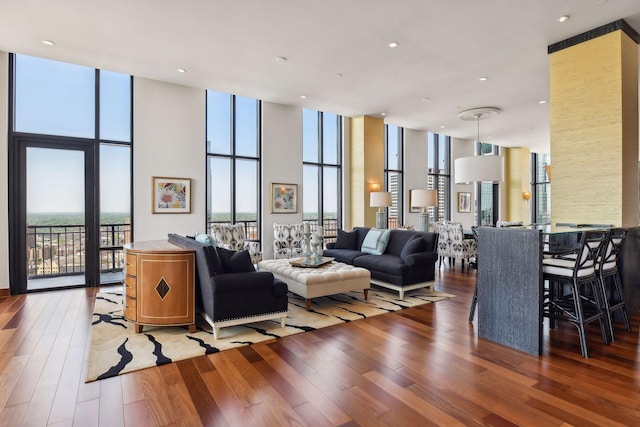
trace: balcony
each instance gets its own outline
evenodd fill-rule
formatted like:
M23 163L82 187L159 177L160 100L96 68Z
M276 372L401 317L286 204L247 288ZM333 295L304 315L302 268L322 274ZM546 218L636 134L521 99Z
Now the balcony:
M27 226L27 277L29 290L71 286L78 285L84 285L85 261L85 225L55 225L53 226ZM121 281L124 262L123 245L131 240L131 224L101 224L100 229L100 263L101 283L111 283Z

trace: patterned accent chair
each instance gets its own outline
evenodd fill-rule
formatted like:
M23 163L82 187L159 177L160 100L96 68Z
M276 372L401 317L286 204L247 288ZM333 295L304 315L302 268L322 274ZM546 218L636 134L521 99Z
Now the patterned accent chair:
M446 221L439 221L434 225L434 229L438 237L437 244L438 266L439 269L442 265L445 258L450 257L450 243L447 226L448 222Z
M451 222L447 224L448 239L450 242L449 251L450 249L449 257L455 259L462 259L462 267L464 270L465 260L469 262L471 258L476 258L478 253L477 250L477 245L475 239L465 239L462 224L458 222Z
M237 251L248 250L253 264L256 264L262 260L262 254L260 250L258 242L246 241L245 228L244 224L215 224L211 226L211 233L219 247L230 250Z
M273 224L274 238L274 259L284 259L302 257L304 250L303 243L304 233L304 228L303 223L297 223L293 224Z

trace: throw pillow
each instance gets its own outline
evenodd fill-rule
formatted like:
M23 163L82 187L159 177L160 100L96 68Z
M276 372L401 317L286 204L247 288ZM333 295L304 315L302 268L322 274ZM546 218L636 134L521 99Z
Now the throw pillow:
M211 235L200 233L195 233L195 237L194 238L196 241L205 245L212 246L217 246L216 241Z
M337 233L337 238L334 247L336 249L342 249L357 250L357 232L355 231L347 232L339 229Z
M409 255L417 253L424 251L425 247L425 241L422 237L418 235L414 235L406 242L400 254L400 258L404 261L406 261L406 259Z
M385 250L389 240L390 234L390 230L384 229L371 228L367 233L364 240L362 244L361 251L368 254L379 255L383 254Z
M250 253L246 250L240 251L234 251L218 247L217 246L217 251L221 261L225 273L253 272L255 269L251 261Z
M220 275L225 273L223 264L215 246L204 246L202 249L205 255L206 261L208 265L208 269L212 276Z

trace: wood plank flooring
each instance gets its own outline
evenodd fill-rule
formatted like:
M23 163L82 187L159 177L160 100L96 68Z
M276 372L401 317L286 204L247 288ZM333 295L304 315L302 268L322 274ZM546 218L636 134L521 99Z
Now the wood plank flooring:
M67 290L0 298L0 426L200 426L263 426L286 425L332 426L381 425L406 426L454 425L533 426L640 426L640 314L632 315L633 332L627 334L621 324L616 325L616 342L609 346L602 345L597 324L589 328L590 359L582 359L576 329L567 324L545 334L544 356L535 357L477 338L473 323L467 322L468 312L476 273L446 268L437 274L436 289L455 294L456 298L328 328L144 370L101 381L84 384L84 361L88 340L95 289Z

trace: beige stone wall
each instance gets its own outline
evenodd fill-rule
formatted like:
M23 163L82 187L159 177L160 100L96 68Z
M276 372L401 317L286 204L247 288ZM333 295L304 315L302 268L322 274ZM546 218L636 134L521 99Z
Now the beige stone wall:
M552 207L552 222L601 223L627 226L637 224L638 212L638 186L637 182L638 162L638 71L638 47L623 31L617 31L550 54L550 96L551 158L553 173L551 181Z
M351 223L352 227L361 226L375 226L375 214L378 209L369 207L369 195L373 184L378 184L380 188L372 191L384 191L384 119L367 116L361 116L351 119L351 203Z

